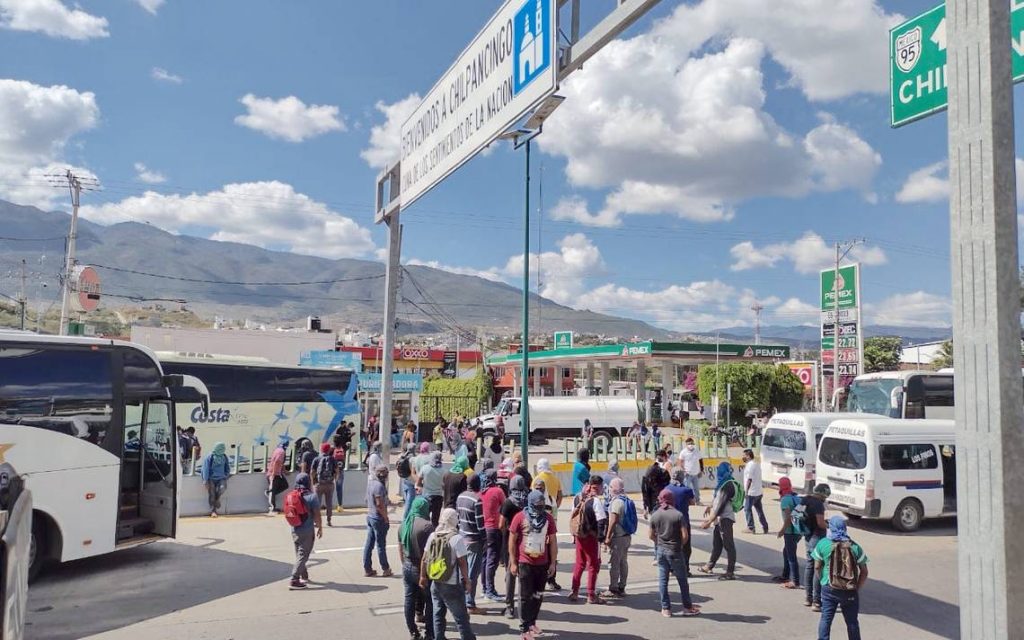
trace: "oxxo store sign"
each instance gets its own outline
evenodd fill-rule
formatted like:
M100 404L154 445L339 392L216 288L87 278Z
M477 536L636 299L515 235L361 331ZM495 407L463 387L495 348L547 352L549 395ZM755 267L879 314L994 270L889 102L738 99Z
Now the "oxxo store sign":
M946 33L946 5L942 4L890 30L891 126L897 127L945 109L948 103ZM1012 70L1014 83L1024 80L1024 0L1010 0L1011 28L1007 38L1007 46L1012 48Z

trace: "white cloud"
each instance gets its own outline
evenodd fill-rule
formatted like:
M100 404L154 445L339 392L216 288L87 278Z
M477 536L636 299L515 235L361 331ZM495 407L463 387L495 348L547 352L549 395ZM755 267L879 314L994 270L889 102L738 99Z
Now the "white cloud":
M139 5L145 10L151 14L156 15L158 10L165 2L165 0L136 0Z
M146 165L140 162L134 163L134 168L137 174L136 179L144 183L151 184L160 184L166 182L167 179L165 175L157 171L152 170L146 167Z
M151 77L156 80L172 84L182 84L183 80L181 76L172 73L160 67L153 67L151 70Z
M540 294L561 304L574 305L575 301L585 290L587 279L600 275L605 271L604 262L600 251L587 236L580 232L563 237L558 243L559 250L530 254L530 265L531 281L535 281L539 268L541 285ZM511 280L521 277L523 272L523 255L513 255L498 272L506 278Z
M106 18L92 15L79 8L70 9L59 0L0 0L0 27L20 31L40 32L50 36L78 40L83 40L110 36L107 30L108 22Z
M406 261L406 264L412 266L423 266L445 271L456 274L474 276L494 281L504 281L507 279L495 269L482 270L469 267L462 267L447 265L435 260L426 261L414 258ZM385 252L379 257L383 260L386 259L386 250L382 250Z
M339 107L328 105L307 105L295 96L290 96L276 100L269 98L260 98L248 93L239 100L247 108L248 114L235 117L235 123L263 133L269 137L297 143L333 131L345 131L347 127L339 115Z
M946 161L941 161L912 172L895 197L896 201L902 203L933 202L948 201L950 190L948 175L948 165Z
M777 323L789 325L795 324L816 325L820 323L820 311L817 306L802 301L797 298L789 298L771 311L771 316Z
M820 124L802 136L786 131L764 110L766 95L761 67L767 52L764 44L753 39L733 38L720 50L692 52L671 19L650 33L607 45L594 61L568 79L559 90L569 98L548 120L540 142L545 152L565 157L568 182L580 189L612 189L599 212L590 212L580 197L568 199L555 211L560 218L598 226L618 226L624 215L663 213L701 222L730 220L736 203L759 196L799 197L813 191L857 190L872 201L871 184L882 158L850 128L824 115Z
M653 29L656 36L679 40L680 44L694 50L718 38L751 38L763 43L772 57L790 74L790 84L798 88L811 100L819 101L843 98L859 93L883 94L887 89L889 61L886 47L878 47L879 37L904 19L901 14L888 14L876 0L776 0L770 3L759 0L705 0L696 5L680 5L672 15L661 22Z
M735 262L730 267L732 271L742 271L761 268L771 268L781 261L790 261L797 272L804 274L813 274L834 264L834 248L827 245L822 237L812 231L808 231L794 242L783 242L766 245L759 248L749 241L738 243L729 250ZM888 260L884 251L878 247L860 244L854 247L847 256L847 260L869 266L884 264Z
M93 92L83 92L61 85L46 87L20 80L0 79L0 147L0 194L11 201L48 208L57 198L66 198L66 194L50 186L47 174L62 173L71 165L63 161L64 149L71 138L96 126L100 113ZM91 176L85 169L74 167L76 174Z
M893 295L876 304L865 304L865 320L872 325L889 325L911 327L950 327L952 303L949 298L921 291L916 292Z
M82 207L82 216L102 224L109 224L131 220L148 222L175 233L187 232L196 236L203 229L213 229L206 236L213 240L236 242L328 258L344 258L361 257L373 254L375 247L368 229L303 194L296 192L291 185L272 181L225 185L221 190L203 194L165 195L149 191L140 196L102 205Z
M386 118L383 123L373 126L370 133L369 146L361 151L360 155L371 168L383 169L400 158L401 154L401 126L411 115L422 100L418 93L413 93L405 98L394 103L377 102L375 108Z

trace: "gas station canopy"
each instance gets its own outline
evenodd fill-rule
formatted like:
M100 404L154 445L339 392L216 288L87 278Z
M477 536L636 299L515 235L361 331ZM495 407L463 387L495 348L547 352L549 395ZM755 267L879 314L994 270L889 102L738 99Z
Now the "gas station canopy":
M556 349L530 352L530 363L537 366L595 362L629 365L641 360L651 363L666 361L676 364L699 364L713 362L718 358L721 362L749 362L770 363L791 359L791 347L784 345L760 345L717 343L684 343L647 341ZM522 362L521 352L488 357L487 364L493 366L506 366Z

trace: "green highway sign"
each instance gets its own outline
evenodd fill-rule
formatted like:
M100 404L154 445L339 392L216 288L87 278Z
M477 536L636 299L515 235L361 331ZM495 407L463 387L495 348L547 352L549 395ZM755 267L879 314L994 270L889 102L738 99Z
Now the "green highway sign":
M891 126L898 127L947 108L946 6L942 4L890 30L890 62ZM1024 0L1011 0L1011 29L1008 35L1012 49L1013 82L1024 80Z
M858 265L840 266L838 290L839 296L839 310L857 307L857 271ZM822 311L832 311L835 307L835 268L820 271L821 296L820 301Z
M573 348L573 331L560 331L554 333L554 349L569 349Z

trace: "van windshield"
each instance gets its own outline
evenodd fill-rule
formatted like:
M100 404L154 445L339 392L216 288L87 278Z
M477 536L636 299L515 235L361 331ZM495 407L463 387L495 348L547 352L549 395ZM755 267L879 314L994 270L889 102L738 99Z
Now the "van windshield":
M806 451L806 435L802 432L776 428L768 428L765 432L761 446L766 446L803 452Z
M818 454L819 461L823 464L839 468L855 470L864 469L867 465L867 448L865 442L829 437L825 437L821 442Z
M896 418L902 417L900 408L893 409L890 405L891 394L893 390L902 386L902 380L898 378L876 378L872 379L855 379L850 385L847 403L847 410L851 412L862 412L876 414Z

